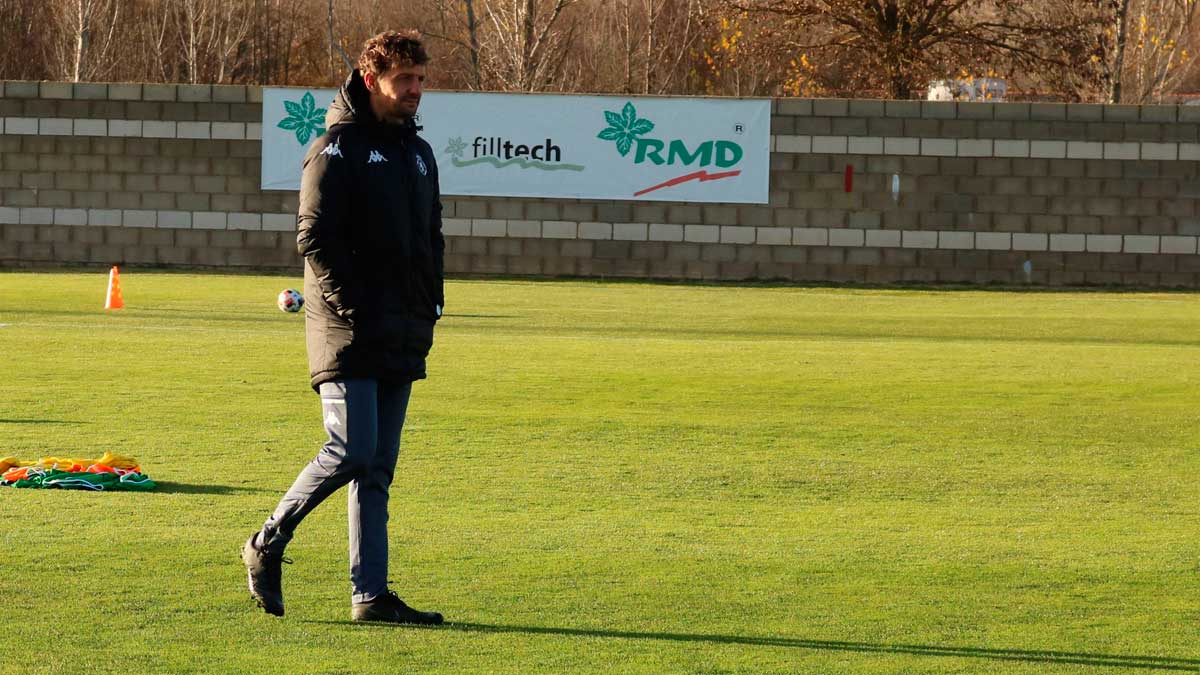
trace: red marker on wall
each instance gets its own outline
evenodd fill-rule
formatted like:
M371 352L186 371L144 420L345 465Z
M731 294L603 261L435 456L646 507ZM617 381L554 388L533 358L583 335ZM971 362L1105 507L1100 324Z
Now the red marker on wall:
M845 192L849 193L853 191L854 169L853 165L848 164L845 168Z

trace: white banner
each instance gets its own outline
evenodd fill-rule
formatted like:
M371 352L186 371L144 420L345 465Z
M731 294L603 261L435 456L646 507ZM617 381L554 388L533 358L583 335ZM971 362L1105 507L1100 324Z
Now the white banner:
M297 192L300 188L302 163L309 146L325 131L325 114L337 93L336 89L269 88L263 87L261 185L262 190L292 190Z
M420 105L421 136L433 146L439 169L443 195L700 202L768 203L769 182L770 101L764 100L655 98L427 92ZM324 131L324 113L336 91L265 88L263 98L262 189L299 190L301 162L308 144Z

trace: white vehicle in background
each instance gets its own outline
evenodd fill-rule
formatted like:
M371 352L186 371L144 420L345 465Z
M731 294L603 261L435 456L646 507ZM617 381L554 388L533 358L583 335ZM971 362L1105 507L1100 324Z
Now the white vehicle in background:
M967 79L941 80L931 82L925 99L932 101L1004 101L1007 93L1007 84L1005 80L994 78L971 78Z

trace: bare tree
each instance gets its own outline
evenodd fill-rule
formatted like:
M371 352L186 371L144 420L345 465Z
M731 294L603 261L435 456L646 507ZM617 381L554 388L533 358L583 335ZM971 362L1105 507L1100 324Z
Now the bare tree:
M354 66L349 57L339 43L335 38L335 23L334 0L328 0L328 37L329 51L328 55L330 80L336 82L338 78L335 68L334 57L335 49L348 69L353 69Z
M437 26L434 30L426 26L425 33L441 41L451 51L443 58L448 61L460 60L466 73L464 85L472 89L480 90L485 88L485 75L483 71L483 55L484 48L481 38L482 29L480 17L477 12L476 0L433 0L438 18Z
M465 26L468 40L467 44L469 51L472 78L476 89L482 88L482 74L480 66L480 54L479 25L474 7L474 0L462 0L464 6L466 21Z
M168 7L161 7L156 11L146 11L142 21L138 22L140 41L143 47L141 51L146 77L153 77L161 81L169 81L176 79L179 62L177 58L169 58L167 52L168 38L172 24L172 14Z
M1129 10L1130 0L1109 0L1113 14L1112 23L1112 29L1114 36L1114 45L1111 69L1109 76L1108 101L1113 103L1120 102L1122 94L1122 79L1121 74L1124 69Z
M232 59L239 45L249 32L247 0L174 0L176 27L184 69L189 82L224 82L232 68Z
M0 79L44 79L52 76L47 69L47 59L43 57L48 45L44 40L45 31L40 29L54 20L47 5L26 0L0 0L0 35L4 36L0 41Z
M254 0L249 23L252 27L245 48L251 82L289 84L301 80L297 78L301 59L299 53L303 45L298 37L308 32L303 22L311 15L307 12L309 0Z
M1111 59L1107 62L1105 76L1108 81L1107 101L1134 103L1161 102L1166 94L1193 71L1193 58L1200 7L1194 0L1109 0L1113 39Z
M599 29L591 33L591 38L580 47L609 55L619 51L610 61L620 61L620 83L612 82L602 71L614 72L612 62L609 68L598 67L596 75L602 88L618 88L627 93L662 94L676 91L676 85L686 79L685 65L699 45L701 33L701 3L697 0L614 0L608 5L591 7L592 12L583 22ZM621 46L621 50L612 50L613 43Z
M66 80L77 82L99 78L112 71L115 65L116 53L114 36L120 23L121 3L116 0L67 0L55 6L55 17L60 37L57 48L52 50L60 77Z
M994 71L1014 78L1024 73L1050 73L1051 81L1066 81L1058 71L1085 72L1096 49L1097 25L1102 15L1086 2L1067 0L1053 3L984 0L728 0L729 8L754 15L766 24L768 37L783 43L788 51L815 63L814 77L822 78L828 87L842 94L879 89L890 98L909 98L932 79L965 72Z
M547 88L555 85L555 76L560 70L574 34L575 24L564 26L561 22L564 11L579 0L484 0L488 18L492 24L495 49L489 55L492 61L497 85L505 90L532 91Z
M433 40L430 85L443 89L622 92L629 94L784 95L913 97L933 80L982 76L1007 79L1011 91L1069 100L1162 101L1200 80L1194 54L1200 35L1200 3L1196 0L406 0L400 4L369 0L0 0L0 79L37 79L336 84L353 61L351 46L386 28L416 27Z

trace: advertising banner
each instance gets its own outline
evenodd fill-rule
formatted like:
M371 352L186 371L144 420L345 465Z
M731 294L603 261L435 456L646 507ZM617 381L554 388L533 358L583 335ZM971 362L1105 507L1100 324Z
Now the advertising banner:
M427 92L420 102L421 135L435 149L443 195L700 202L768 203L770 110L769 100L652 98ZM324 131L324 113L335 91L264 88L262 188L299 190L300 164L308 145Z

